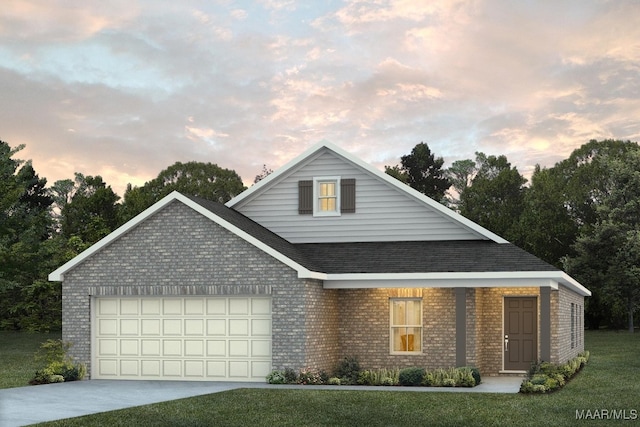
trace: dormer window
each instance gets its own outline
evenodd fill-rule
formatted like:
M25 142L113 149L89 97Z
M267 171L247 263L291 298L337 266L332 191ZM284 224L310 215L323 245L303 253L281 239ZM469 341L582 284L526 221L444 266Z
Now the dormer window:
M318 217L339 216L343 213L355 213L355 179L345 179L335 177L316 177L312 180L299 181L298 185L299 189L299 214L311 214Z
M314 178L314 216L335 216L340 215L340 198L339 189L340 177L322 177L320 178Z

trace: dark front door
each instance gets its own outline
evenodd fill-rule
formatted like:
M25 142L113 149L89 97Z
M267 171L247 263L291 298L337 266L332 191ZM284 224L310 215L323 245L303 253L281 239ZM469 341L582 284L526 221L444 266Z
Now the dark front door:
M504 370L529 370L531 363L537 359L537 297L504 297L504 331L503 338Z

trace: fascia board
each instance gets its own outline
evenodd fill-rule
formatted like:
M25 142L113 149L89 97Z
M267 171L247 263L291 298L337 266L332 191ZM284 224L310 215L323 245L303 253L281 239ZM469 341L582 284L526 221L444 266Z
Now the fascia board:
M174 191L146 210L77 256L49 274L49 281L63 281L65 273L81 263L91 256L117 239L175 200L179 201L251 244L276 259L295 270L300 278L306 278L323 279L327 276L325 274L313 272L299 264L242 230L216 215L184 195Z
M535 271L531 272L492 272L470 273L461 272L441 273L405 273L393 274L389 273L377 274L328 274L323 287L329 289L380 288L417 288L442 287L446 288L467 287L548 287L557 290L560 283L583 296L590 296L591 292L562 271Z

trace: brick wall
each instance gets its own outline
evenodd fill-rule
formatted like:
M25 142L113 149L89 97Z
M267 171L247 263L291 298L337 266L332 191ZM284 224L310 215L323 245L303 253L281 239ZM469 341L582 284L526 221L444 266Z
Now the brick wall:
M91 340L90 309L91 295L272 295L273 366L287 362L303 367L306 360L304 341L306 337L305 326L306 282L297 278L296 272L268 255L179 202L174 202L64 275L63 290L63 339L73 342L71 355L91 368Z
M556 294L555 305L560 309L552 312L552 328L553 334L558 338L553 340L556 348L552 350L552 363L563 363L577 356L580 352L584 351L584 297L583 297L560 285L558 292L553 292ZM571 304L574 304L574 333L573 346L572 348L571 329ZM552 302L552 311L553 309L553 300Z
M421 366L429 369L453 367L456 362L455 331L455 289L429 288L427 289L356 289L339 291L340 325L340 357L356 356L364 368L401 367ZM422 354L392 355L390 349L390 298L423 298L423 333L422 346L423 350ZM474 346L468 344L468 351Z

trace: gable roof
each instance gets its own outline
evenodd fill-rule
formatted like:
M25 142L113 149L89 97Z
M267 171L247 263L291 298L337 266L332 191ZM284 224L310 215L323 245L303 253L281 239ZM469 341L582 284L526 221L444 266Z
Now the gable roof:
M557 283L561 283L582 295L590 295L589 291L565 273L511 244L502 244L492 241L398 242L292 244L238 212L220 203L173 192L50 274L48 280L63 281L65 274L171 203L180 202L295 270L300 278L311 278L323 280L325 288L346 287L444 287L546 286L557 287Z
M324 141L315 145L248 189L226 203L229 208L238 208L267 190L303 166L306 162L327 150L370 175L402 192L432 210L465 228L469 229L484 239L490 240L499 243L508 243L508 241L421 193L398 180L336 146L328 142Z

